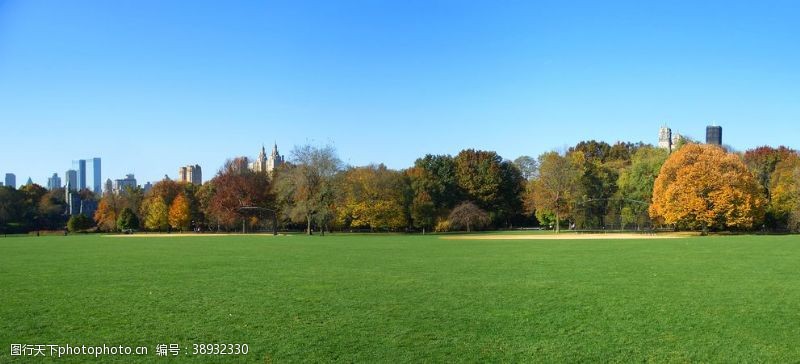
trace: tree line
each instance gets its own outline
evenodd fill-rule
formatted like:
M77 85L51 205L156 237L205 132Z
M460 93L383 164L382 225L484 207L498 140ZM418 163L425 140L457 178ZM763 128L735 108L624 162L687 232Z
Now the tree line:
M7 233L57 229L115 231L141 230L158 231L251 231L275 228L304 230L308 233L331 231L444 231L542 226L551 229L647 229L661 227L696 230L770 230L793 231L800 229L800 204L799 196L800 155L787 147L759 147L740 154L714 146L685 142L672 152L646 144L620 142L613 144L592 140L579 143L561 152L546 152L536 158L524 156L508 161L492 151L466 149L455 155L427 155L416 160L412 167L396 171L383 165L345 166L331 146L295 146L289 161L269 173L249 170L247 157L229 159L212 179L200 186L163 179L146 192L137 186L92 197L91 191L81 191L82 197L100 200L94 216L65 216L64 189L49 191L35 184L18 188L0 187L0 229Z

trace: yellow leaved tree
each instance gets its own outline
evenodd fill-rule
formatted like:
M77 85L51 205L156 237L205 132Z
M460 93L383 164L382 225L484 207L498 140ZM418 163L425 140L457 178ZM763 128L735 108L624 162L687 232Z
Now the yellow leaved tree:
M663 165L654 183L653 200L649 210L651 217L681 228L701 230L705 233L710 229L749 229L762 221L766 204L758 183L738 155L727 153L718 146L694 144L688 144L672 154Z

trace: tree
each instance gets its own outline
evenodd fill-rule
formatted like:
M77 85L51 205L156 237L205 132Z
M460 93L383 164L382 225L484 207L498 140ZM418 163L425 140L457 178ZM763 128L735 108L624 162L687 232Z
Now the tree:
M414 226L423 230L427 227L433 227L435 220L446 218L451 208L459 202L463 193L457 183L455 162L450 155L429 155L416 160L413 167L408 169L406 173L410 180L412 199L411 206L412 222Z
M458 185L464 192L467 198L474 201L479 206L483 208L489 208L495 206L501 192L502 177L501 166L502 158L494 152L467 149L462 151L455 157L456 175Z
M316 222L323 232L333 216L337 191L333 176L341 169L342 163L336 155L335 149L331 146L317 147L307 145L297 147L291 152L293 165L276 173L278 197L284 212L294 222L305 222L307 234L312 235L312 223Z
M104 231L114 231L117 227L117 221L119 210L119 205L117 196L112 193L108 193L101 198L94 215L94 219L98 227L99 228Z
M175 198L172 203L169 210L168 219L170 226L181 231L187 229L191 220L189 204L188 200L183 193L179 193Z
M356 228L363 228L391 230L398 230L408 226L408 199L410 187L408 179L405 174L391 170L382 165L351 168L340 174L338 190L340 191L337 212L340 222L345 226Z
M64 213L66 211L65 190L61 188L57 188L47 192L41 199L38 204L39 221L41 228L45 229L56 230L63 229L67 221L66 217Z
M568 156L575 162L579 172L579 180L576 190L570 203L574 206L573 214L576 225L584 227L598 227L605 226L605 218L611 209L611 198L617 190L617 182L619 170L629 164L631 151L637 147L629 143L617 143L613 147L606 143L592 140L580 142L568 152Z
M131 208L126 207L119 215L117 222L117 226L119 230L131 230L138 229L139 225L139 219Z
M25 231L30 223L24 219L25 209L24 197L22 193L16 189L8 186L0 186L0 227L3 233L12 233Z
M524 179L529 181L537 176L538 172L538 164L535 158L525 155L524 155L514 159L513 163L520 171Z
M460 228L466 228L466 232L470 232L472 228L481 228L489 224L490 220L487 213L471 202L464 202L453 209L449 216L449 221L452 226Z
M168 225L168 209L167 205L162 197L158 196L150 200L148 204L148 210L145 216L145 228L151 230L157 230L159 231L167 229Z
M784 161L796 158L798 155L796 151L783 146L776 148L765 146L745 151L743 159L748 168L753 174L761 186L764 196L767 201L768 205L767 211L765 217L765 226L771 228L785 228L788 222L789 212L780 207L781 203L773 205L774 195L772 179L779 164Z
M227 162L225 167L205 187L197 191L200 197L199 205L204 205L208 215L216 220L218 224L231 228L240 222L245 225L249 221L256 226L260 221L257 216L253 216L251 212L245 208L275 209L275 201L269 177L266 172L255 172L249 169L238 166L240 158Z
M576 190L579 175L575 163L568 158L556 152L546 152L539 157L539 176L528 183L527 204L529 211L536 211L538 217L549 213L554 217L556 233L560 231L560 220L570 212L570 206L569 202Z
M17 190L22 196L22 214L23 212L22 220L33 229L40 229L41 227L40 215L38 209L39 204L41 200L48 192L45 188L37 184L30 183L19 187Z
M649 209L651 216L662 219L666 224L672 224L691 229L700 229L705 233L710 229L738 228L745 229L751 228L763 218L765 201L761 194L758 183L738 156L727 153L721 148L710 145L687 144L670 156L663 165L654 183L653 202Z
M776 164L775 169L770 178L770 189L772 197L768 208L769 214L767 215L773 219L775 227L787 228L793 231L800 231L800 214L796 213L800 210L800 156L795 154L790 156Z
M454 159L456 170L456 180L466 199L472 201L482 209L489 211L490 220L497 225L504 223L508 225L511 218L520 213L522 209L522 202L520 198L520 194L524 187L524 179L521 172L513 163L503 160L496 152L467 149L460 152Z
M85 231L91 228L93 224L91 219L82 214L78 214L70 217L67 224L67 229L71 232Z
M632 157L632 161L630 166L622 170L617 181L618 191L618 195L622 202L623 210L627 209L623 218L625 223L639 222L640 217L646 214L648 207L652 200L652 196L654 183L664 162L670 153L665 149L648 146L639 148Z
M747 150L744 155L743 160L746 165L752 172L764 191L764 196L769 202L771 199L771 189L770 178L775 170L778 163L791 157L797 155L797 152L784 146L776 148L765 146Z

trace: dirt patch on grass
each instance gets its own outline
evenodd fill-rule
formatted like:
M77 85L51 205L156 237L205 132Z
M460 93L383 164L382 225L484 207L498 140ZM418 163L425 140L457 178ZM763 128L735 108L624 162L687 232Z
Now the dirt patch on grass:
M251 234L231 233L138 233L134 234L114 234L104 235L104 237L125 238L129 238L170 237L219 237L242 236L275 236L271 233L255 233ZM277 236L287 236L284 234L280 234Z
M578 233L563 233L559 234L491 234L481 235L457 235L441 237L441 239L450 240L616 240L639 239L671 239L692 236L686 234L676 233L642 234L634 233L588 233L584 234Z

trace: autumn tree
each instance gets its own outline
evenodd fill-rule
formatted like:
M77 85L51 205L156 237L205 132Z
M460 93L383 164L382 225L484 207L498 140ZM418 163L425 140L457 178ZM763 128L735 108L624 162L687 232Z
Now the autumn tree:
M388 230L398 230L408 226L408 209L410 190L409 182L405 174L391 170L382 164L351 168L340 174L339 183L339 200L337 214L343 226L355 228L364 228Z
M168 212L169 208L164 200L161 196L155 196L154 198L150 199L147 205L147 211L145 215L145 228L152 230L157 230L159 231L167 229L169 224L168 217Z
M451 212L448 218L451 225L456 228L465 228L468 233L474 228L480 229L489 224L490 220L489 215L483 210L471 202L464 202L455 207Z
M246 225L247 220L258 224L261 214L252 215L246 208L275 209L275 200L271 188L270 176L265 172L255 172L246 168L241 168L241 159L234 159L229 161L225 165L213 179L198 191L200 198L198 205L204 205L209 216L214 218L218 224L230 228L241 222Z
M727 153L722 149L711 145L687 144L670 156L663 165L654 183L653 202L649 209L651 216L662 219L666 224L676 224L679 228L700 229L705 233L710 229L723 229L728 228L749 229L762 220L764 213L765 202L756 180L738 156Z
M772 204L774 194L771 181L773 175L779 163L783 161L795 158L799 155L793 150L783 146L776 148L765 146L747 150L744 154L743 160L748 168L753 174L761 186L763 195L767 201L768 206L765 218L765 225L770 228L785 228L788 221L788 216L783 209Z
M94 215L94 220L101 231L114 231L117 227L117 220L120 209L117 196L111 192L103 196L100 200Z
M775 221L775 227L787 228L793 231L800 231L800 156L795 154L789 156L777 163L770 179L771 200L768 208L770 215Z
M574 162L567 157L555 152L548 152L541 155L538 160L539 166L539 176L529 182L526 196L526 205L529 211L536 211L537 216L542 221L547 214L552 214L555 224L556 233L560 231L560 222L571 210L570 201L576 190L579 176L579 172Z
M335 150L332 146L317 147L309 145L295 147L291 153L292 165L279 171L276 175L276 188L281 206L286 216L296 223L305 222L307 234L312 235L312 223L316 223L320 228L323 234L334 214L337 191L334 177L342 167L342 163L337 156Z
M174 199L169 209L168 218L169 223L172 228L182 231L187 229L191 220L189 204L188 200L183 193L179 193Z

